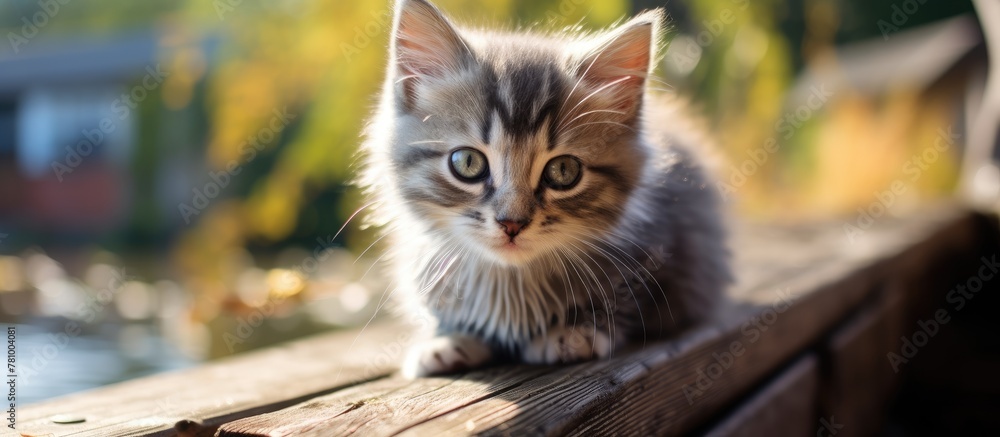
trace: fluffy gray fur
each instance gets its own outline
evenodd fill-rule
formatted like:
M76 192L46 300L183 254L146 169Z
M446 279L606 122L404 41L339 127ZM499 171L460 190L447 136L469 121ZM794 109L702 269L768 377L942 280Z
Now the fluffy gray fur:
M394 277L393 293L405 312L434 322L436 335L412 348L403 372L411 376L442 373L478 366L500 357L536 363L568 362L607 356L623 344L671 334L706 317L720 300L731 276L718 198L694 151L705 146L668 100L648 92L663 18L661 10L646 12L607 31L588 35L578 30L549 33L488 31L458 28L426 0L398 0L387 77L377 112L368 128L364 145L366 167L361 181L373 199L370 218L384 230ZM486 156L489 176L474 182L460 180L450 168L451 152L468 147ZM580 182L568 189L556 189L542 176L551 159L568 154L581 164Z

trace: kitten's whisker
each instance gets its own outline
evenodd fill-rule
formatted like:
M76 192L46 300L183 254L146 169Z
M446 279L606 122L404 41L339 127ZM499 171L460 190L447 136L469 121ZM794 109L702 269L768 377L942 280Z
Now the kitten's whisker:
M371 323L377 316L389 301L391 301L392 297L400 287L398 286L394 287L391 292L389 289L392 285L393 281L390 281L379 300L379 302L375 310L372 315L359 332L348 349L348 353L352 350L357 341ZM439 253L427 264L434 264L434 259L443 254L439 251L442 246L448 242L448 240L438 245L434 251ZM429 288L436 284L440 278L432 279L426 288ZM417 291L418 294L422 294L428 290L421 288L423 289ZM338 371L338 379L343 370L341 367ZM378 258L380 259L390 253L388 250L387 252ZM455 261L447 265L444 270L446 270ZM365 276L366 276L371 267L366 271ZM372 266L378 263L378 259ZM419 260L414 260L415 264ZM424 282L422 279L418 283Z
M651 299L655 300L652 292L647 283L651 281L659 290L664 302L667 306L668 314L673 322L674 319L670 307L669 299L665 291L659 283L655 276L641 263L621 248L614 244L610 243L605 243L609 246L617 250L625 256L632 259L633 263L645 272L645 278L641 281ZM657 314L662 326L662 314L658 305L657 308ZM636 276L642 276L636 271Z
M350 223L360 212L369 207L379 202L377 201L372 201L362 206L352 213L342 226L339 229L330 241L334 241L344 230Z
M451 258L446 264L440 265L429 280L425 279L429 269L421 269L423 276L421 276L419 283L427 285L421 287L417 293L421 295L425 294L435 286L445 275L450 268L455 262L458 259L450 257L459 246L454 244L447 252L439 253L432 257L425 266L429 267L434 264L443 262L447 259ZM443 242L437 250L438 252L445 243ZM446 243L452 243L449 239ZM418 259L413 262L419 262Z
M616 244L604 238L595 236L601 233L606 233L626 241L632 244L644 254L649 259L653 258L639 245L632 240L618 234L613 230L604 230L593 227L589 227L581 224L571 224L566 227L576 227L590 232L586 235L590 238L592 238L601 243L612 247L630 260L635 265L639 267L643 267L642 263L638 261L635 257L625 251Z
M363 251L357 256L353 264L356 265L359 260L373 247L380 241L390 234L391 232L396 230L399 226L393 226L385 231L375 240Z
M665 80L660 78L654 75L652 76L647 76L647 80L654 83L670 88L675 88L674 85L673 85Z
M604 232L630 243L643 253L647 259L652 260L658 263L644 248L633 240L613 230L601 230L597 228L587 226L580 224L573 224L571 225L591 232L588 235L592 236ZM600 237L596 238L603 243L615 249L628 258L637 266L643 269L647 276L653 280L665 298L665 292L660 285L653 274L647 269L644 264L623 249L618 245Z
M635 130L631 127L621 123L607 120L601 121L595 121L589 122L574 126L570 128L566 131L561 134L566 136L568 133L583 127L595 124L601 124L601 123L617 125L618 126L629 130L635 132Z
M577 116L570 120L564 122L559 125L556 129L557 132L561 131L565 126L571 126L573 122L585 116L600 113L612 113L624 115L626 113L622 111L610 110L591 110Z
M576 317L577 308L576 297L576 292L573 288L573 282L569 275L569 270L566 269L566 265L558 251L554 251L547 254L546 258L552 258L548 261L552 264L553 271L555 267L562 267L562 277L566 280L560 285L569 288L569 293L563 293L563 305L558 314L558 320L555 321L557 325L562 326L568 323L567 317L569 317L569 298L573 297L573 304L574 320ZM546 281L546 288L553 302L559 302L558 293L552 289L552 284Z
M591 98L604 90L608 88L630 79L630 76L626 76L607 83L597 88L589 94L574 105L571 109L567 111L566 116L570 116L574 115L576 110L584 103ZM557 134L559 133L557 130Z
M614 320L614 314L617 309L617 295L615 292L613 282L610 277L601 265L586 251L578 249L580 253L584 254L604 275L608 282L608 286L611 287L610 294L614 299L613 303L604 292L604 288L602 284L601 289L602 295L604 299L604 309L608 316L609 320L609 336L612 340L614 337L613 331L617 329ZM596 344L596 333L593 339L592 351ZM598 282L600 280L595 278ZM610 302L611 307L608 306ZM594 323L596 324L596 317Z
M577 88L584 80L594 65L607 50L614 46L614 44L621 36L621 34L617 34L611 41L606 42L594 56L582 74L580 74L574 85L571 89L562 105L565 106L573 95Z
M406 80L411 79L419 78L419 76L415 74L411 74L409 75L404 75L399 77L394 83L394 84L398 84Z
M645 325L639 301L634 292L631 286L631 278L624 273L618 266L617 263L621 263L630 274L636 277L640 276L635 270L628 266L625 262L614 255L602 249L596 245L574 236L571 237L595 250L609 260L612 264L619 272L636 306L637 312L640 322L640 327ZM644 330L643 344L645 347L646 341L645 332ZM653 298L651 292L649 297ZM617 293L614 295L617 297Z
M582 286L583 286L591 306L591 315L596 316L597 313L591 288L588 284L588 281L584 280L583 275L577 267L576 263L567 258L568 265L573 269L579 279ZM568 247L562 246L559 249L564 251L566 255L575 257L577 261L582 262L582 258L576 257ZM595 319L594 324L594 330L593 334L595 339L597 332L597 324ZM574 320L574 327L579 323L578 316Z
M603 285L591 267L578 255L574 254L575 257L580 261L581 267L585 268L588 272L601 293L601 297L603 306L608 318L609 328L609 335L611 339L615 338L613 334L615 329L614 312L610 311L609 305L610 301ZM585 254L587 253L571 243L569 245L574 248L577 252ZM594 337L596 340L596 316L593 324L595 324ZM610 281L610 277L608 277L609 283ZM596 315L596 308L595 310L595 317ZM605 276L607 277L606 271Z
M399 288L399 286L394 287L390 293L389 289L395 281L390 281L383 292L372 315L361 329L352 342L348 349L348 354L352 350L357 341L363 334L371 323L377 316L384 306L391 300L392 296ZM380 259L390 253L390 251L386 251L383 255L379 257L359 280L363 280L368 273ZM359 212L363 209L377 202L371 202L358 210L351 216L351 220ZM338 376L334 379L338 381L343 369L342 365L338 370ZM341 231L344 230L342 226Z
M598 238L599 241L615 249L627 257L631 259L633 263L644 271L647 278L653 282L659 290L662 297L667 308L671 321L675 321L670 305L669 299L665 291L656 279L655 275L651 272L640 262L634 257L616 244L602 239ZM622 235L618 234L613 230L606 231L606 232L631 243L642 252L649 259L655 261L652 256L647 253L642 247L630 239ZM591 231L590 234L601 233L600 229L585 226L581 224L574 224L574 226ZM647 281L642 281L652 299L652 291L648 289Z
M385 296L385 291L379 300L379 303L376 308L375 314L372 316L374 317L382 307L384 305L388 302L391 297L391 292L389 296ZM391 250L387 250L384 254L377 259L361 278L363 280L364 278L375 264L377 264L379 260L393 252ZM388 291L388 286L385 290ZM394 288L393 293L396 292Z
M595 56L588 65L582 74L580 74L567 96L563 103L562 103L561 107L565 107L571 98L578 87L590 71L593 66L607 48L605 48Z
M347 353L349 355L358 340L363 334L378 314L380 310L384 304L379 304L376 308L372 315L361 329L352 342L349 346ZM334 380L335 382L339 380L343 370L344 365L338 366L338 371L337 375ZM383 292L383 298L388 290L392 285L393 281L390 281ZM392 293L389 293L390 298ZM389 300L386 298L386 302ZM394 288L393 292L396 290Z
M367 276L370 271L385 257L391 253L392 252L387 250L374 261L365 272L358 281L364 280Z

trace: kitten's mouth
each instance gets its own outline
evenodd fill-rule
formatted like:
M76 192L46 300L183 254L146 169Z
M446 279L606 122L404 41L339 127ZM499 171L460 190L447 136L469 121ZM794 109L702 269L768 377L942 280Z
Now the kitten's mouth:
M500 245L500 249L505 251L518 250L522 250L522 246L517 243L512 239Z
M506 258L518 259L524 256L528 251L525 245L521 240L510 239L494 246L495 250L501 257Z
M485 242L479 246L486 253L494 260L502 264L510 266L517 266L522 265L535 258L537 248L535 242L520 235L513 238L503 234L503 236L492 236L491 241Z
M536 248L529 242L517 238L513 240L508 239L500 240L495 240L495 242L484 247L494 260L502 264L509 266L522 266L528 263L537 256Z

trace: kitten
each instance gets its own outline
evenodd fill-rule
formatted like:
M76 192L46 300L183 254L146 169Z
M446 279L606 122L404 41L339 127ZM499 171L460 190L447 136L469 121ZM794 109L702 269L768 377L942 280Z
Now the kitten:
M655 60L663 15L660 9L644 13L600 34L499 32L457 28L434 6L423 0L397 1L387 78L378 108L365 136L366 168L361 181L374 200L372 219L387 232L397 297L402 296L403 309L433 319L437 335L413 347L402 370L411 377L452 372L503 358L532 363L565 363L609 356L624 344L673 333L709 315L730 279L724 228L715 191L692 151L705 145L687 129L675 109L646 91Z

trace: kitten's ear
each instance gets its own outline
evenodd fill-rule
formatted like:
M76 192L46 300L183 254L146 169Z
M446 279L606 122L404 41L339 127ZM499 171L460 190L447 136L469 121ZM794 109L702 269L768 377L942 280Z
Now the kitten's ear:
M428 77L441 78L461 70L472 57L466 44L450 22L436 7L424 0L398 0L392 40L392 52L397 76L403 85L404 94L412 93L413 80Z
M660 9L644 12L614 29L603 36L584 54L578 68L577 75L585 82L598 89L603 94L612 96L615 103L614 107L633 116L641 101L646 80L652 69L664 13Z

